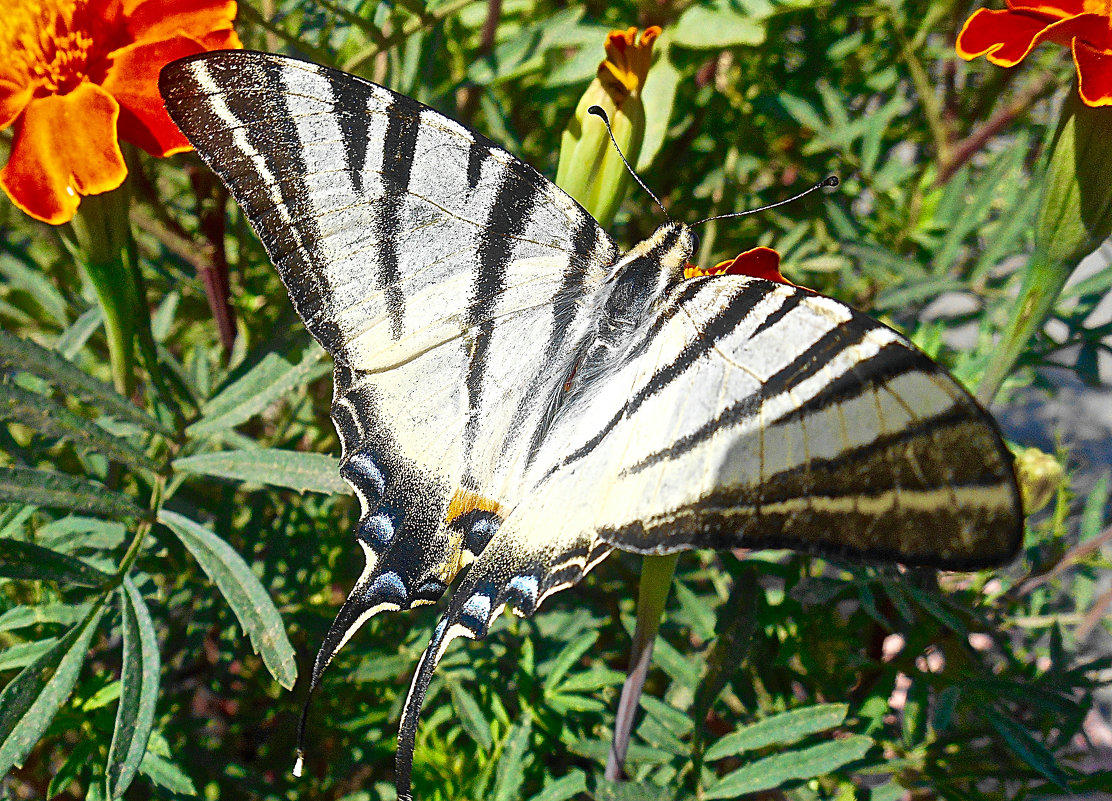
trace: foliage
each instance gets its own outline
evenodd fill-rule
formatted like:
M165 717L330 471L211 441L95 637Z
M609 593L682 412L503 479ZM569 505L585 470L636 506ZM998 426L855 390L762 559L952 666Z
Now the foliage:
M357 509L333 470L337 441L328 416L329 368L297 319L276 274L233 203L193 155L159 162L129 154L132 234L151 320L131 389L109 365L109 342L92 280L67 255L74 238L2 205L0 445L0 583L0 792L15 798L147 797L389 799L397 719L410 673L433 628L435 610L377 616L335 660L312 717L305 778L292 779L293 734L307 665L363 561L349 537ZM1101 547L1110 537L1108 475L1083 497L1061 482L1048 512L1032 519L1021 560L1002 570L958 575L850 565L777 552L684 554L680 561L622 784L602 779L632 629L638 560L619 554L529 620L502 619L487 639L450 649L428 693L414 771L420 799L727 798L777 787L793 799L872 797L1018 798L1108 787L1109 773L1082 775L1083 725L1106 661L1083 656L1078 645L1101 620ZM917 0L833 5L804 0L582 4L405 0L398 3L240 2L237 31L248 48L285 51L358 73L411 95L479 129L552 176L562 131L597 68L607 30L662 24L644 94L646 138L638 160L644 178L678 219L693 220L776 201L833 173L843 177L841 189L757 215L705 226L700 261L709 265L758 244L777 248L788 279L838 297L899 326L973 388L992 359L1026 260L1057 109L1070 86L1072 63L1057 49L1039 49L1014 71L959 60L952 47L970 6ZM1003 391L1040 379L1032 369L1073 353L1072 370L1091 383L1110 328L1085 323L1112 280L1107 267L1058 298L1059 335L1037 334ZM619 210L614 231L627 245L652 232L660 213L637 192ZM208 304L226 266L235 328L218 326ZM964 310L940 313L931 303L945 292Z

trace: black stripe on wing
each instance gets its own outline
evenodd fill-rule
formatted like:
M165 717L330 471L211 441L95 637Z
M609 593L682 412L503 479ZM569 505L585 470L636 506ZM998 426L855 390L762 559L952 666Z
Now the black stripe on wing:
M384 288L386 304L391 320L393 339L400 340L404 332L404 295L400 285L398 232L401 225L401 216L410 182L420 125L420 113L396 96L387 110L387 126L383 144L382 166L381 170L386 193L382 200L375 204L378 259L378 285Z
M515 240L525 231L541 190L534 184L514 180L509 170L503 170L489 213L487 225L480 233L478 243L478 260L472 295L466 311L468 324L475 331L473 341L462 343L469 351L466 385L469 409L465 440L468 444L476 442L482 419L480 413L483 402L483 388L494 325L492 318L498 297L505 287L505 274L514 252ZM577 265L568 264L563 275L576 270Z

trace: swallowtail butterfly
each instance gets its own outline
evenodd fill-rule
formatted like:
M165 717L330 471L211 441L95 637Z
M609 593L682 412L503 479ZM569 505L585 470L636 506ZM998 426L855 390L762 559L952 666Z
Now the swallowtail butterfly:
M396 777L400 798L408 797L417 714L434 669L453 638L481 638L504 608L531 616L545 598L576 583L615 548L653 555L693 548L778 547L962 570L1000 563L1018 549L1023 520L1011 458L990 417L945 372L891 329L834 300L788 285L738 275L682 279L696 240L686 225L669 222L625 254L574 199L491 141L418 102L356 77L310 63L263 53L230 50L187 58L163 69L160 85L169 113L205 160L224 179L264 244L308 330L335 360L332 416L343 447L339 470L362 504L355 535L366 565L323 642L312 672L313 689L333 656L369 617L437 601L468 564L417 667L402 715Z

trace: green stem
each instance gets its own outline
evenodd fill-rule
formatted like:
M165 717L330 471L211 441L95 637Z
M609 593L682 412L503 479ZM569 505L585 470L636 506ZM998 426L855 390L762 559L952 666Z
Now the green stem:
M117 190L84 198L71 227L71 239L67 241L73 256L89 277L102 308L114 385L119 393L129 398L135 387L134 360L135 317L133 313L137 295L131 261L134 250L128 247L131 238L128 216L129 197L126 184Z
M977 388L976 395L978 401L987 406L991 402L1016 363L1030 339L1042 327L1052 311L1053 307L1073 268L1061 260L1054 260L1037 250L1026 271L1018 300L995 355L985 372Z
M653 651L653 647L662 619L679 553L659 556L647 555L643 560L638 598L636 625L632 642L630 663L616 716L614 737L608 757L605 776L608 781L620 781L633 724Z

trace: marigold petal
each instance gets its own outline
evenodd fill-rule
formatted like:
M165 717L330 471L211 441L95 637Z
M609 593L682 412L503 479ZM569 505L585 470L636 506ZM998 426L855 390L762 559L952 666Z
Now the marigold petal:
M956 50L959 56L967 61L986 54L989 61L999 66L1010 67L1016 65L1027 55L1047 29L1050 21L1005 10L978 9L965 23L957 39Z
M130 45L113 52L113 64L102 86L115 97L122 107L119 128L121 138L134 144L156 157L162 157L191 149L189 143L167 114L158 91L158 75L163 66L173 60L206 51L204 43L185 36L176 36L166 40Z
M720 262L713 267L705 270L689 264L684 271L684 279L725 274L748 276L791 285L781 274L779 270L780 254L773 249L765 247L756 247L742 253L733 259Z
M790 284L779 272L780 254L773 249L765 247L756 247L740 254L725 267L724 272L728 274L745 275L785 284Z
M1044 15L1051 20L1073 17L1085 12L1085 0L1008 0L1007 4L1010 11Z
M199 39L212 32L220 30L230 30L238 9L235 0L126 0L124 11L128 21L128 27L136 43L147 43L183 35Z
M101 193L118 187L127 175L126 166L116 138L116 129L119 107L115 100L100 87L90 83L83 83L67 95L52 95L36 99L26 107L18 122L8 163L0 172L0 184L14 204L33 217L55 225L72 219L80 202L80 196Z
M1101 51L1080 40L1075 39L1072 48L1078 75L1080 96L1085 104L1093 107L1112 106L1112 52Z
M10 80L5 76L0 76L0 131L12 124L32 99L33 91L33 86L29 83Z

